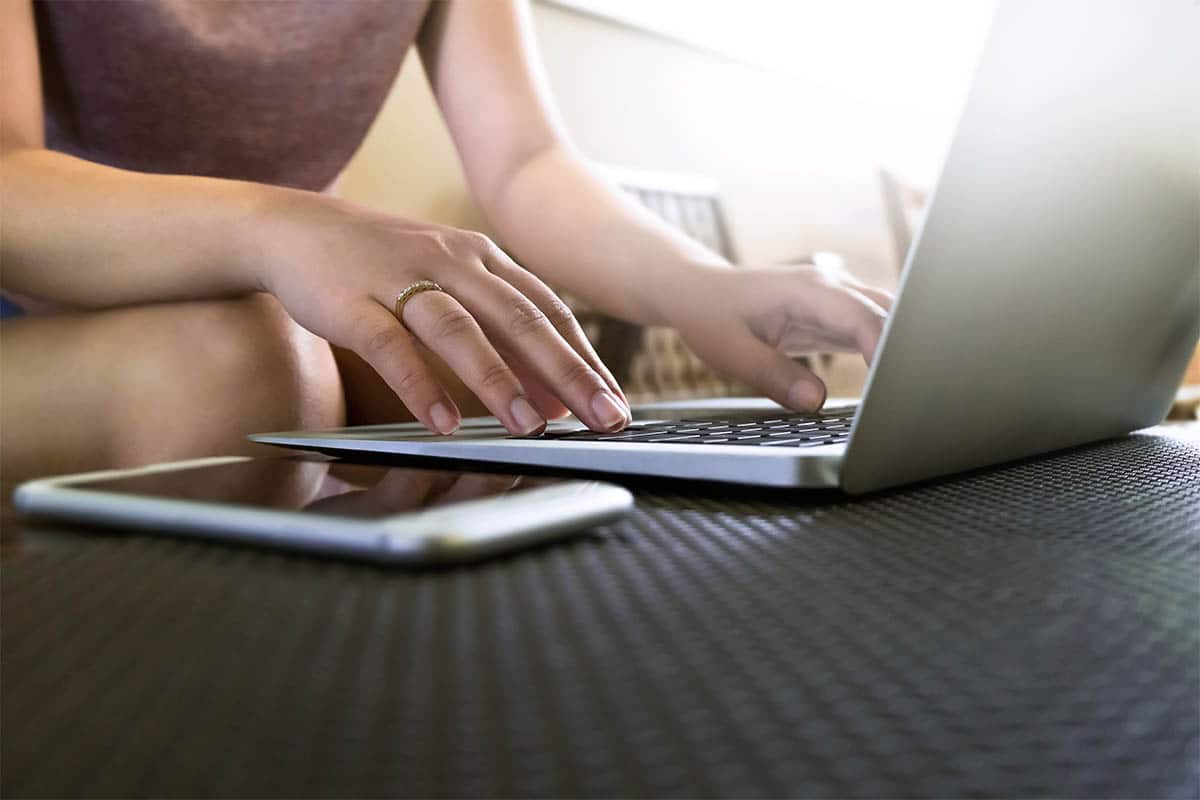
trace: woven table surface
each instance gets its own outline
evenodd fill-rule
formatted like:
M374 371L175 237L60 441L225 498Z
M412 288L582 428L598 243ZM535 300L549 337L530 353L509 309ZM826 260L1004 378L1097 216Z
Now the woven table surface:
M938 796L1196 797L1200 790L1200 442L1139 435L928 485L853 500L834 493L762 492L671 484L641 485L635 515L581 538L470 566L425 571L399 570L190 541L29 527L0 559L0 765L4 797L53 796Z

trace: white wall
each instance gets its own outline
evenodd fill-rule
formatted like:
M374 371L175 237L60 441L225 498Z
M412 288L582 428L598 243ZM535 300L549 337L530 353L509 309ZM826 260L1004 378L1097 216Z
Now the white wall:
M337 187L338 194L355 201L401 214L466 228L481 228L483 220L467 193L466 184L447 130L437 110L415 50L405 60L398 79L363 144L341 177Z
M602 162L661 171L678 171L713 176L721 183L732 234L745 263L771 263L822 250L842 251L853 270L884 285L894 280L893 256L880 203L876 172L881 162L901 149L889 132L889 119L863 105L787 76L740 63L655 36L555 6L534 3L534 20L550 81L570 130L585 153ZM414 57L410 57L383 112L343 179L342 194L362 202L462 226L479 226L482 221L470 201L450 143Z

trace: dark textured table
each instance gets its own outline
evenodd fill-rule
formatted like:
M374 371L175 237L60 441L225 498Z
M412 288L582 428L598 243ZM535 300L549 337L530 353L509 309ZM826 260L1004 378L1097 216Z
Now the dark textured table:
M1200 785L1200 442L1140 435L944 482L857 500L835 494L775 493L656 484L641 487L635 516L583 538L467 568L401 571L195 542L26 528L8 518L2 577L2 788L4 796L258 796L339 795L482 796L715 795L1197 797Z

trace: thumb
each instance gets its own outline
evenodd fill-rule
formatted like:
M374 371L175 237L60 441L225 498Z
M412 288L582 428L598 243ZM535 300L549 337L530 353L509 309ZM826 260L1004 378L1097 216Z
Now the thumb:
M719 335L710 335L692 345L698 355L717 370L749 385L781 405L802 412L811 412L820 409L826 398L826 386L814 373L755 336L748 329L742 328L735 332L721 331Z

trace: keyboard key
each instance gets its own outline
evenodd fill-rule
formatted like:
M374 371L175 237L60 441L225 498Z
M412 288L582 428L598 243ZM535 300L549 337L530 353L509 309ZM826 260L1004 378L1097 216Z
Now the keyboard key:
M624 431L613 433L596 433L583 428L543 434L542 438L550 440L586 441L718 444L736 446L785 446L808 447L848 441L854 410L837 409L806 415L777 416L764 419L731 419L673 420L633 424Z

